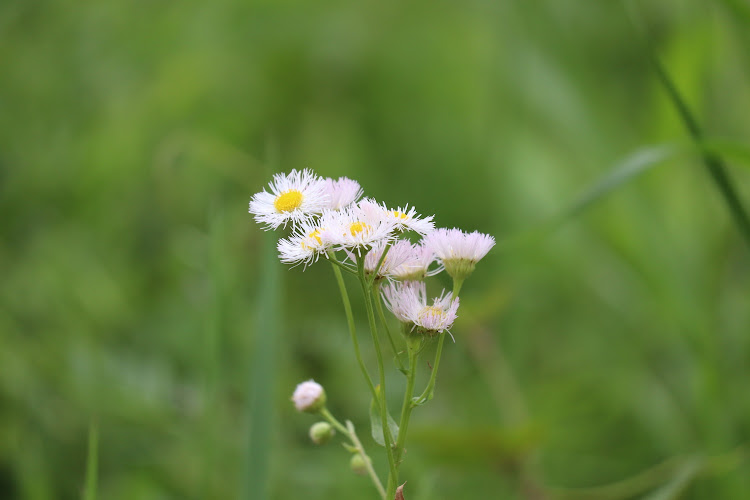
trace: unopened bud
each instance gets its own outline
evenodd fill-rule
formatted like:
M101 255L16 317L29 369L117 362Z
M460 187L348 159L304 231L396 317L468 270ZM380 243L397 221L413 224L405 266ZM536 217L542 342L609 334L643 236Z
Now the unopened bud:
M356 474L361 475L367 475L367 461L369 461L369 457L365 458L361 454L357 453L357 454L352 455L350 462L350 467L352 471Z
M326 444L334 435L335 431L329 423L320 421L312 425L309 431L310 438L315 444L320 445Z
M322 386L313 380L298 384L293 394L292 399L297 410L312 413L316 413L324 407L326 402L326 395Z

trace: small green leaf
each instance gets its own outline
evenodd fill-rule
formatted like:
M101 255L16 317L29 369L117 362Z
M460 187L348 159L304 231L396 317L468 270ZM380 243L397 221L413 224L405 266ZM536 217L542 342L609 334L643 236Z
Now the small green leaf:
M371 431L374 441L379 445L385 447L385 442L383 431L382 421L379 406L374 397L371 401L370 409ZM390 431L392 443L395 443L398 437L399 427L389 413L387 417L388 426ZM379 395L379 385L376 389Z
M347 443L342 443L342 446L348 451L352 453L358 453L358 452L357 448Z

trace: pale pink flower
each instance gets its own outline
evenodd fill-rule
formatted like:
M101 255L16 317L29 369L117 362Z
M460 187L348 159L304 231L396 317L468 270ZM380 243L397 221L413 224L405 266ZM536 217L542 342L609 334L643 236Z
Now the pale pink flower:
M326 400L326 395L322 386L312 379L298 384L293 394L292 399L297 410L307 412L315 413L324 407Z
M448 331L457 317L457 310L459 306L459 297L453 298L452 293L444 291L439 297L433 299L432 305L427 305L426 288L424 282L411 282L401 283L391 283L382 289L386 305L401 322L412 326L411 330L432 335Z
M363 192L358 182L345 177L341 177L336 180L329 178L325 178L326 188L326 192L329 198L327 208L334 210L339 210L348 206L355 202L362 196Z

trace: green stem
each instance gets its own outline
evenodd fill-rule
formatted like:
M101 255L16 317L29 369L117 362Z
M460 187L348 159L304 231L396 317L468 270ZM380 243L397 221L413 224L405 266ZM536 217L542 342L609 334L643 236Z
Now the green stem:
M325 407L319 411L321 415L338 430L349 439L359 455L362 456L368 474L382 499L386 498L386 493L384 488L372 465L372 463L356 433L352 423L349 420L346 427L331 414Z
M84 500L95 500L97 496L98 466L98 427L96 422L92 421L89 427L88 444L88 451L84 495Z
M337 259L333 253L329 253L329 259L332 264L342 269L351 274L355 275L357 274L355 269L341 262Z
M437 347L435 360L432 369L431 375L427 386L421 395L417 399L416 404L421 404L432 399L434 394L434 389L442 353L442 350L446 335L445 331L439 338ZM463 283L463 279L455 279L454 277L453 285L454 283L452 297L454 298L458 296Z
M405 449L405 441L411 413L414 407L412 400L415 382L417 366L417 361L420 350L421 340L414 340L410 339L407 346L409 358L409 369L407 378L407 382L399 425L399 432L397 442L395 448L395 460L399 466Z
M378 276L379 276L381 267L393 243L388 243L384 249L377 264L374 269L372 276L370 279L370 284L374 283Z
M366 277L364 273L364 256L357 257L358 272L365 301L369 326L375 349L378 365L380 386L380 390L375 392L379 397L378 399L385 446L390 470L387 486L386 498L393 498L395 495L395 490L397 479L397 470L394 459L392 445L392 438L387 418L388 414L386 396L385 373L381 347L379 341L372 302L371 291L371 283Z
M367 383L369 389L373 397L377 399L377 393L371 377L363 361L359 346L351 305L345 283L340 269L334 265L332 266L341 295L349 330L357 361L361 371ZM329 255L331 262L336 261L335 256Z
M386 318L383 309L379 291L380 291L380 283L376 282L373 284L374 299L379 318L387 334L388 339L393 351L395 359L400 370L403 372L405 368L400 358L398 349L397 348L390 329L388 326Z

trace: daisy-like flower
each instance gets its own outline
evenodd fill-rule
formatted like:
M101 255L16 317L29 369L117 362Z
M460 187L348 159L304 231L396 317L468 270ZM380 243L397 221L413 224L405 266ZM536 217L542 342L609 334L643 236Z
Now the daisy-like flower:
M329 197L327 208L334 210L339 210L348 206L355 202L362 196L363 192L358 182L345 177L341 177L336 180L329 178L325 178L326 188L326 192Z
M382 211L369 205L356 204L339 211L325 211L318 222L321 228L320 238L337 249L348 249L356 252L360 256L363 249L368 251L375 244L394 240L395 223L383 215Z
M432 250L445 268L448 273L452 278L462 280L469 276L473 271L477 262L483 258L495 244L495 240L492 236L475 231L471 233L466 233L458 229L450 229L440 228L425 236L424 244Z
M452 293L443 293L438 297L433 299L432 305L427 305L426 290L424 282L407 282L405 283L391 283L383 289L383 295L385 299L386 305L405 326L405 330L433 336L449 330L457 317L457 310L459 306L459 297L453 298Z
M298 384L291 399L297 410L312 413L316 413L324 407L326 402L326 395L322 386L312 379Z
M412 258L413 254L412 244L408 241L404 240L397 240L389 249L378 271L376 279L382 279L392 274L393 270L402 266ZM377 242L367 254L364 261L364 268L366 273L369 274L376 272L376 268L382 256L387 244L386 242ZM350 254L349 257L354 261L354 257Z
M293 170L288 174L276 174L269 186L271 192L263 191L255 194L249 204L249 212L253 214L256 221L266 225L266 229L276 229L280 226L285 226L290 221L294 224L307 220L327 207L329 200L325 181L314 174L311 170L306 169L301 171Z
M327 256L326 252L333 246L328 240L324 240L321 234L323 232L318 220L311 221L304 221L299 224L294 234L288 238L280 239L277 245L277 249L279 253L279 258L283 263L295 265L304 264L304 267L318 260L321 255Z
M390 209L384 204L380 204L370 198L366 198L360 202L360 206L371 206L373 210L380 210L384 213L384 217L391 220L395 223L398 230L403 231L412 230L424 236L434 230L434 216L422 217L419 215L414 207L409 207L408 204L403 207L399 207L396 209Z
M434 275L443 270L442 266L430 271L429 267L435 260L435 255L431 248L423 244L410 244L409 256L402 264L390 270L389 274L393 277L401 281L423 281L425 277Z

